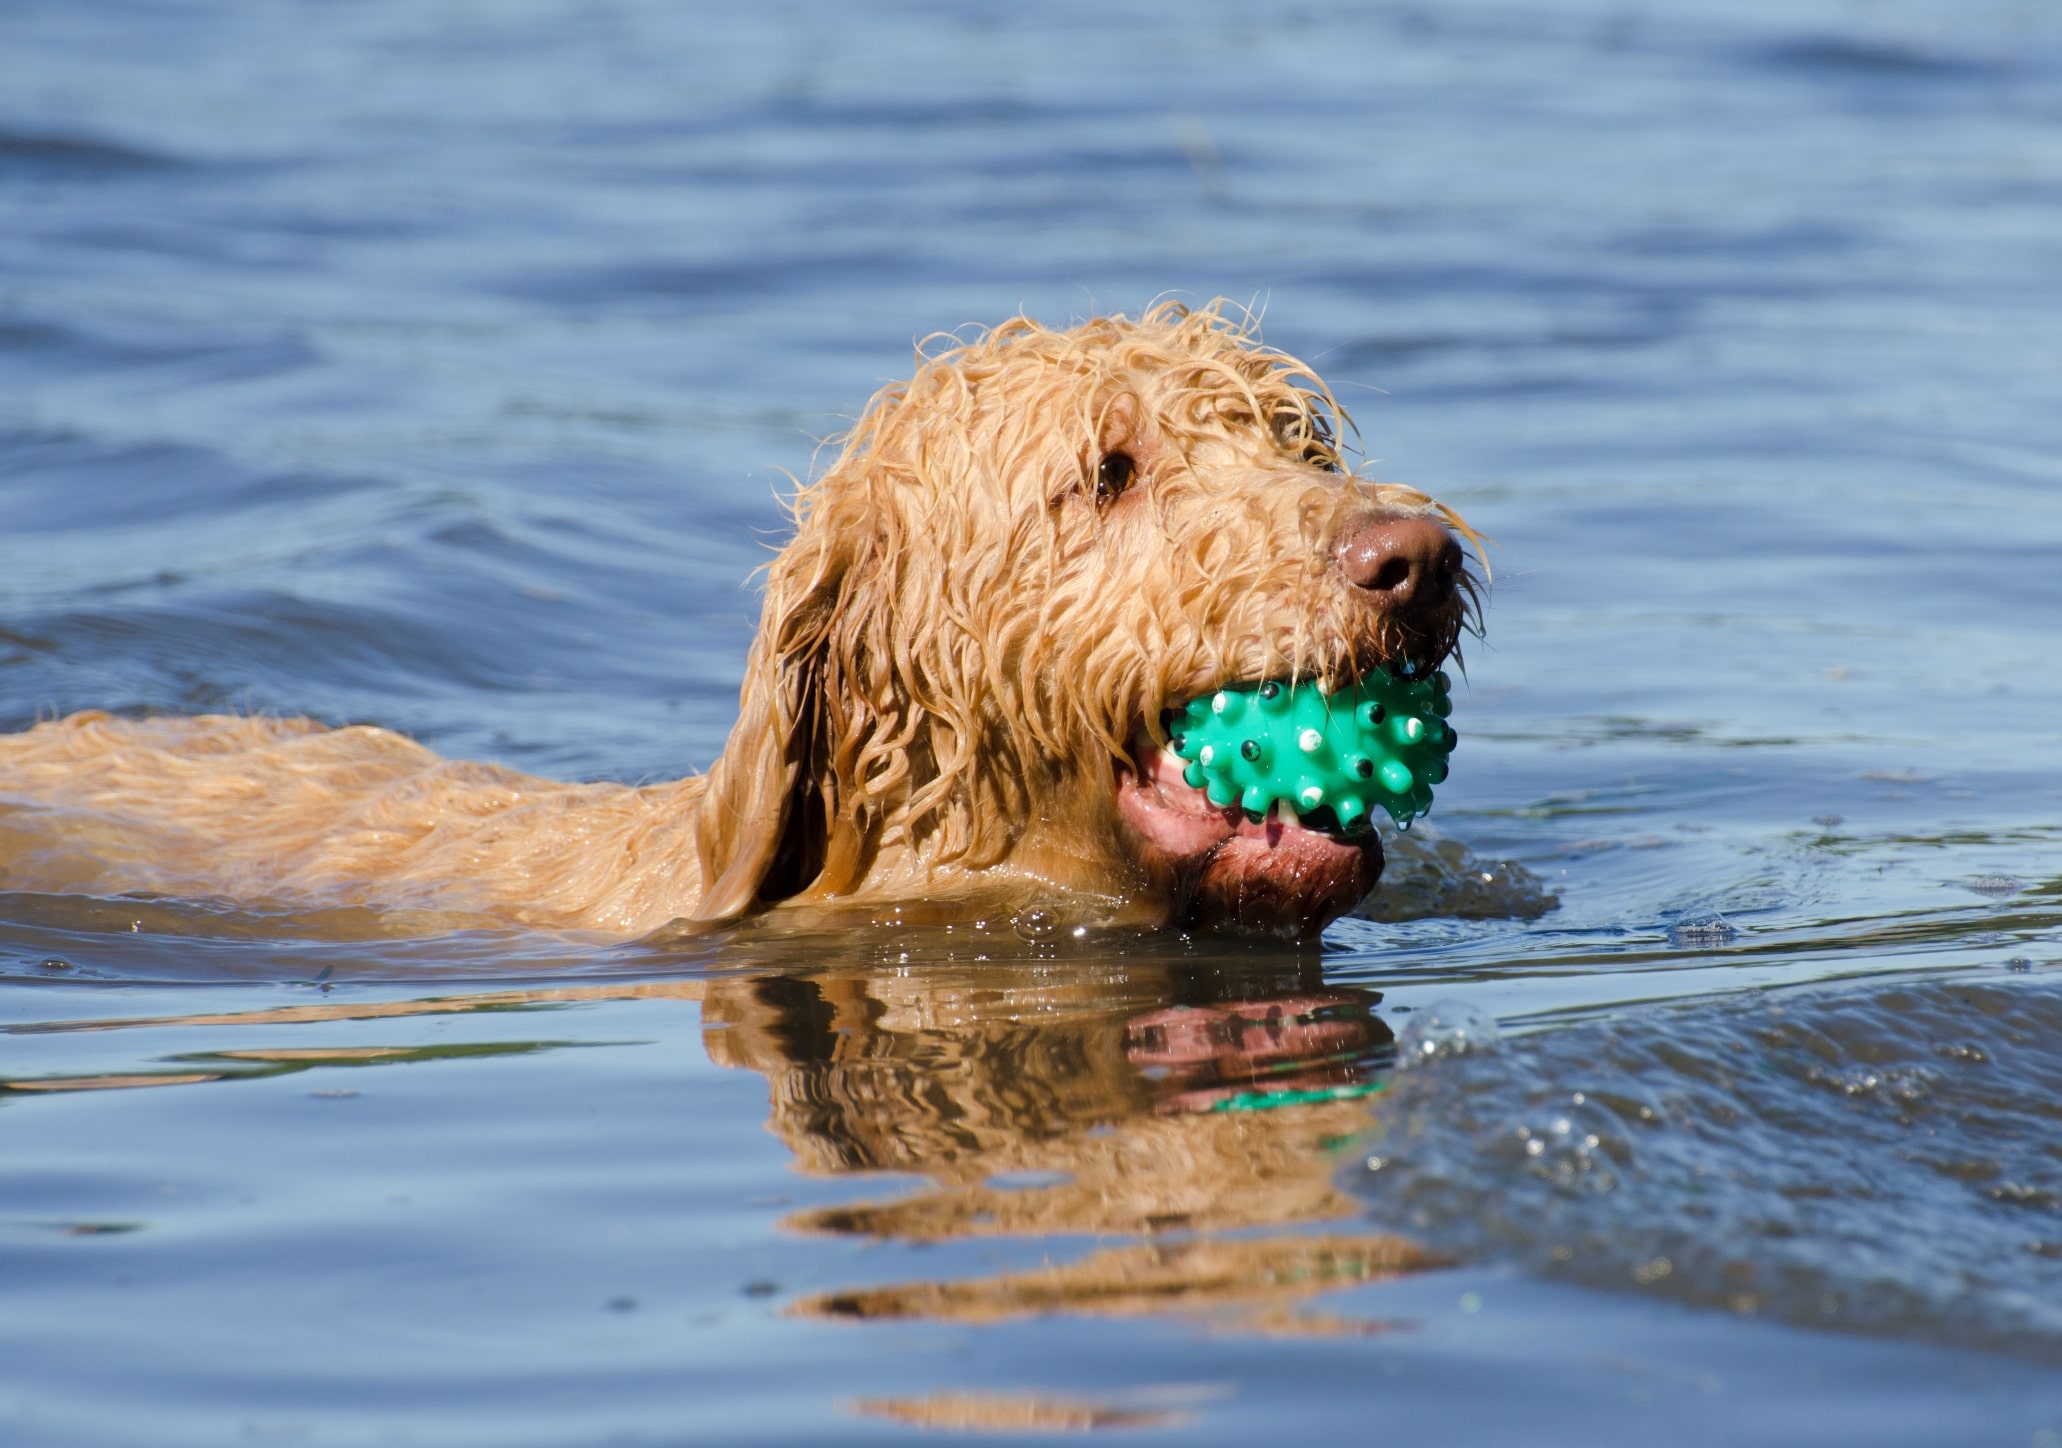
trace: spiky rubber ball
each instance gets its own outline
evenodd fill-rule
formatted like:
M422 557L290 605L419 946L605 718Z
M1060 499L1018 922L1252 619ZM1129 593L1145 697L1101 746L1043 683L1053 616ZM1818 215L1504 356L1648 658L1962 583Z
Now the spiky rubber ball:
M1307 825L1352 834L1372 829L1374 809L1383 809L1401 829L1430 810L1433 786L1444 781L1457 736L1445 720L1451 712L1450 682L1443 672L1408 680L1376 668L1351 687L1328 693L1315 681L1261 683L1222 689L1170 712L1166 722L1173 748L1186 763L1184 779L1220 808L1239 807L1257 817L1282 804Z

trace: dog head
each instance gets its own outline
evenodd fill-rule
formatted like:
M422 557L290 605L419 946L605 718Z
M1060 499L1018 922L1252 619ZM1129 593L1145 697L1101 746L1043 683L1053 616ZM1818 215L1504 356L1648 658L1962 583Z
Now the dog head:
M1123 902L1125 918L1312 935L1371 889L1381 867L1376 837L1338 838L1279 817L1256 821L1213 807L1169 768L1162 711L1225 685L1286 678L1344 685L1376 665L1427 668L1449 656L1472 619L1473 587L1455 531L1473 539L1459 518L1421 493L1348 472L1339 441L1344 415L1309 368L1258 343L1220 304L1197 312L1164 303L1135 321L1113 316L1057 332L1023 318L920 359L915 376L878 393L827 471L795 500L796 536L773 562L736 728L708 783L699 823L704 921L731 919L785 898L974 897L1005 884L1018 898L1038 884Z

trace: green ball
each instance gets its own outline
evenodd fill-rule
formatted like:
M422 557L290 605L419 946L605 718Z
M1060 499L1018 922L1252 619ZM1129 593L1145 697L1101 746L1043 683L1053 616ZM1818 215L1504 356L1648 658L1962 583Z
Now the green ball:
M1168 727L1176 753L1187 763L1183 778L1221 809L1236 806L1260 816L1278 803L1322 825L1325 811L1341 833L1366 833L1379 806L1403 829L1430 808L1433 786L1444 781L1457 736L1445 720L1451 712L1450 684L1444 672L1408 681L1376 668L1351 687L1328 694L1313 680L1290 684L1275 681L1224 689L1170 712Z

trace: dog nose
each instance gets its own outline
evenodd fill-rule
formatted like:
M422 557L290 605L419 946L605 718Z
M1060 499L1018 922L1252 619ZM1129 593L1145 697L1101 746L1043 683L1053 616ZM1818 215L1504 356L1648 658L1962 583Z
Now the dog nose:
M1376 514L1347 526L1334 547L1344 577L1371 596L1369 600L1391 608L1435 607L1449 598L1459 581L1464 561L1459 543L1441 523L1426 515L1382 517Z

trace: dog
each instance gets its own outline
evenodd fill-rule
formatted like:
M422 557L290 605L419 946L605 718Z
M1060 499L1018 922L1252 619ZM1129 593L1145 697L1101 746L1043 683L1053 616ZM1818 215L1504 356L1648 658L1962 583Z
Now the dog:
M771 562L734 728L707 774L650 786L556 783L486 764L448 761L390 730L258 717L123 718L87 711L0 739L0 888L105 895L148 892L303 908L375 906L397 930L497 923L626 938L768 921L1021 919L1032 924L1242 930L1309 939L1371 891L1383 866L1378 836L1328 834L1280 813L1258 820L1215 807L1182 780L1162 712L1223 686L1286 677L1343 687L1379 664L1423 669L1445 661L1480 620L1465 521L1423 493L1348 470L1341 440L1349 420L1311 368L1259 342L1252 322L1221 302L1194 311L1173 303L1054 330L1021 316L977 337L919 346L915 375L876 394L824 473L793 499L793 537Z

